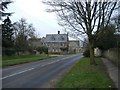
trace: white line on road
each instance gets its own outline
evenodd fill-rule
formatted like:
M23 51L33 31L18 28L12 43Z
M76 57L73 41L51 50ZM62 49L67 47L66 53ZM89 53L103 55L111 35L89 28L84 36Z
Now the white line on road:
M74 55L72 56L66 57L59 60L54 61L46 64L40 66L42 67L55 63L61 61L72 57L76 55ZM38 66L38 65L37 64L37 66Z
M13 74L0 78L0 80L10 77L20 74L25 72L30 71L36 68L31 68L20 72L18 72ZM46 64L45 65L41 65L41 67L47 66L47 65L55 63L60 61L63 60L76 56L77 55L73 55L73 56L66 57L59 60L54 61Z
M0 80L3 79L10 77L23 73L34 69L35 68L30 68L32 69L29 69L16 73L10 75L0 78Z

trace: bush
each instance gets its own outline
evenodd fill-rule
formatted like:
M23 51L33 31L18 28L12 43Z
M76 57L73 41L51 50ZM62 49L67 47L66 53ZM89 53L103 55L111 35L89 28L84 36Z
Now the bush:
M88 57L90 57L90 51L91 50L87 49L83 52L83 56Z
M36 49L41 55L43 53L48 54L48 47L44 46L40 46L42 47L37 47Z
M28 51L30 54L36 54L36 52L31 48L29 48Z

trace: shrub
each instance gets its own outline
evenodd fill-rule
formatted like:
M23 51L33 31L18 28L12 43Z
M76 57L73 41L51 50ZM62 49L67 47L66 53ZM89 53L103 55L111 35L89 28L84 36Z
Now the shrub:
M90 51L91 50L87 49L83 52L83 56L88 57L90 57Z
M28 51L30 54L36 54L36 52L31 48L29 48Z
M40 46L42 47L37 47L36 49L41 55L43 53L48 54L48 47L44 46Z

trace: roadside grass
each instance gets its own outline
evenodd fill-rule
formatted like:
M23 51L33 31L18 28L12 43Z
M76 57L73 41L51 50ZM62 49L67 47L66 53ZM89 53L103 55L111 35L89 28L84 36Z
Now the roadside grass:
M82 58L78 63L77 62L75 66L73 66L73 68L66 74L65 74L63 78L56 84L56 88L114 88L115 86L113 82L109 77L105 67L101 60L98 58L96 58L96 61L98 65L97 66L91 65L89 63L89 58Z
M2 67L10 66L20 64L31 62L37 61L50 58L55 57L57 56L42 55L21 55L19 56L6 56L2 57Z
M26 58L30 58L42 56L46 56L44 55L18 55L20 56L15 55L13 56L4 56L3 55L2 60L10 60L17 59Z

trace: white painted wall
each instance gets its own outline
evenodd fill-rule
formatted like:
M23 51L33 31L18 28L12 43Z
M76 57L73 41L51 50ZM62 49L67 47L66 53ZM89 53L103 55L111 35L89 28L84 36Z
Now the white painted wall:
M98 48L94 48L94 55L97 56L101 56L101 50Z

